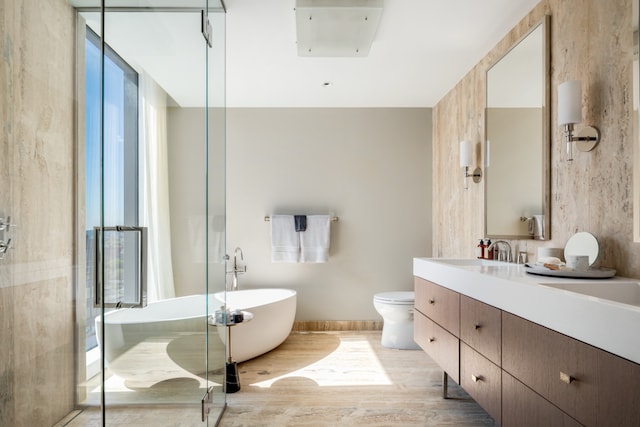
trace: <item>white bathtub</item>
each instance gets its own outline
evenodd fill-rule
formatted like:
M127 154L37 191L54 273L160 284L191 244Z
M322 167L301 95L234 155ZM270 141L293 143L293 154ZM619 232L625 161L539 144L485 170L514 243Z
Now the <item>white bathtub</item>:
M238 363L256 357L269 351L280 345L290 334L295 317L297 298L296 291L287 289L252 289L235 291L226 293L227 305L230 309L237 309L247 311L253 314L253 320L230 327L231 337L231 351L233 359ZM218 327L219 336L224 340L226 332L226 327ZM214 295L219 301L223 301L224 293L218 293Z
M203 295L193 295L149 303L146 308L117 310L105 314L105 360L110 371L125 379L141 379L150 380L157 372L157 381L166 380L161 376L178 377L186 371L199 376L204 376L206 371L205 348L208 343L210 358L208 362L209 372L222 370L225 360L224 352L225 328L217 327L218 335L207 323L206 308L207 298ZM261 355L276 347L286 339L292 328L296 307L296 291L284 289L258 289L227 292L227 306L251 312L255 317L249 322L231 327L232 357L239 362ZM213 314L224 300L224 292L208 296L209 313ZM100 316L95 319L99 345L102 345ZM210 334L207 342L205 334L208 328Z

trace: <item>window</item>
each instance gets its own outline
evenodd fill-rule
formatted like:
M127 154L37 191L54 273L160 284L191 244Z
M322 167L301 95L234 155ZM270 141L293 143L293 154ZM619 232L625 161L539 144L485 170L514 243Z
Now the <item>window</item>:
M103 155L102 162L104 183L104 226L126 225L135 227L139 221L138 191L139 187L138 156L138 74L112 49L105 45L104 73L104 150L100 145L101 98L100 93L100 37L87 27L85 54L86 116L85 120L86 162L86 209L85 213L87 262L86 303L87 310L86 341L86 351L97 346L94 318L100 314L100 310L94 307L94 256L95 250L94 227L101 225L100 199L101 171L101 151ZM134 282L138 269L137 257L126 256L137 243L121 233L105 233L105 287L110 295L104 299L116 300L127 292L124 284Z

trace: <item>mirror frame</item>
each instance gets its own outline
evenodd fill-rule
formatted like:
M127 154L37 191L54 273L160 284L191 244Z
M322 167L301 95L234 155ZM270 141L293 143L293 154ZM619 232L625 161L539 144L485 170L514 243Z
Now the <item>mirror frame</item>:
M551 55L550 40L550 15L546 15L534 24L515 42L511 45L507 51L490 64L485 73L485 111L483 159L485 164L484 195L484 229L485 237L497 239L522 240L534 240L534 235L510 235L489 233L487 227L488 223L487 206L488 181L487 177L490 171L486 170L488 122L487 106L488 98L488 72L505 57L537 28L542 27L543 47L542 63L543 71L543 96L542 115L543 119L542 128L542 213L544 217L544 235L539 240L551 240L551 222L550 218L551 210L550 202L551 184L551 119L550 115L551 93L551 66L550 59Z

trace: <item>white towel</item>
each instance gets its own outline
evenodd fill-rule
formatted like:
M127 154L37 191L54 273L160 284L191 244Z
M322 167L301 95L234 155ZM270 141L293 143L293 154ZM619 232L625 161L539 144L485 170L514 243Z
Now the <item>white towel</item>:
M288 262L295 263L299 261L300 247L300 242L299 233L295 231L295 223L293 215L272 215L270 220L271 226L271 236L272 258L272 262Z
M300 256L300 261L305 262L320 263L328 261L328 257L330 242L330 215L307 215L307 226L306 231L300 233L300 245L301 249Z

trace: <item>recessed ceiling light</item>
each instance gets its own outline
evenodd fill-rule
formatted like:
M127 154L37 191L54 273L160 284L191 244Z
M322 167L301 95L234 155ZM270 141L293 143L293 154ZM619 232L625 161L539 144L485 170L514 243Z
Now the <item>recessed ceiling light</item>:
M332 83L327 81L328 82L323 82L322 85L324 87L328 87L332 85Z

